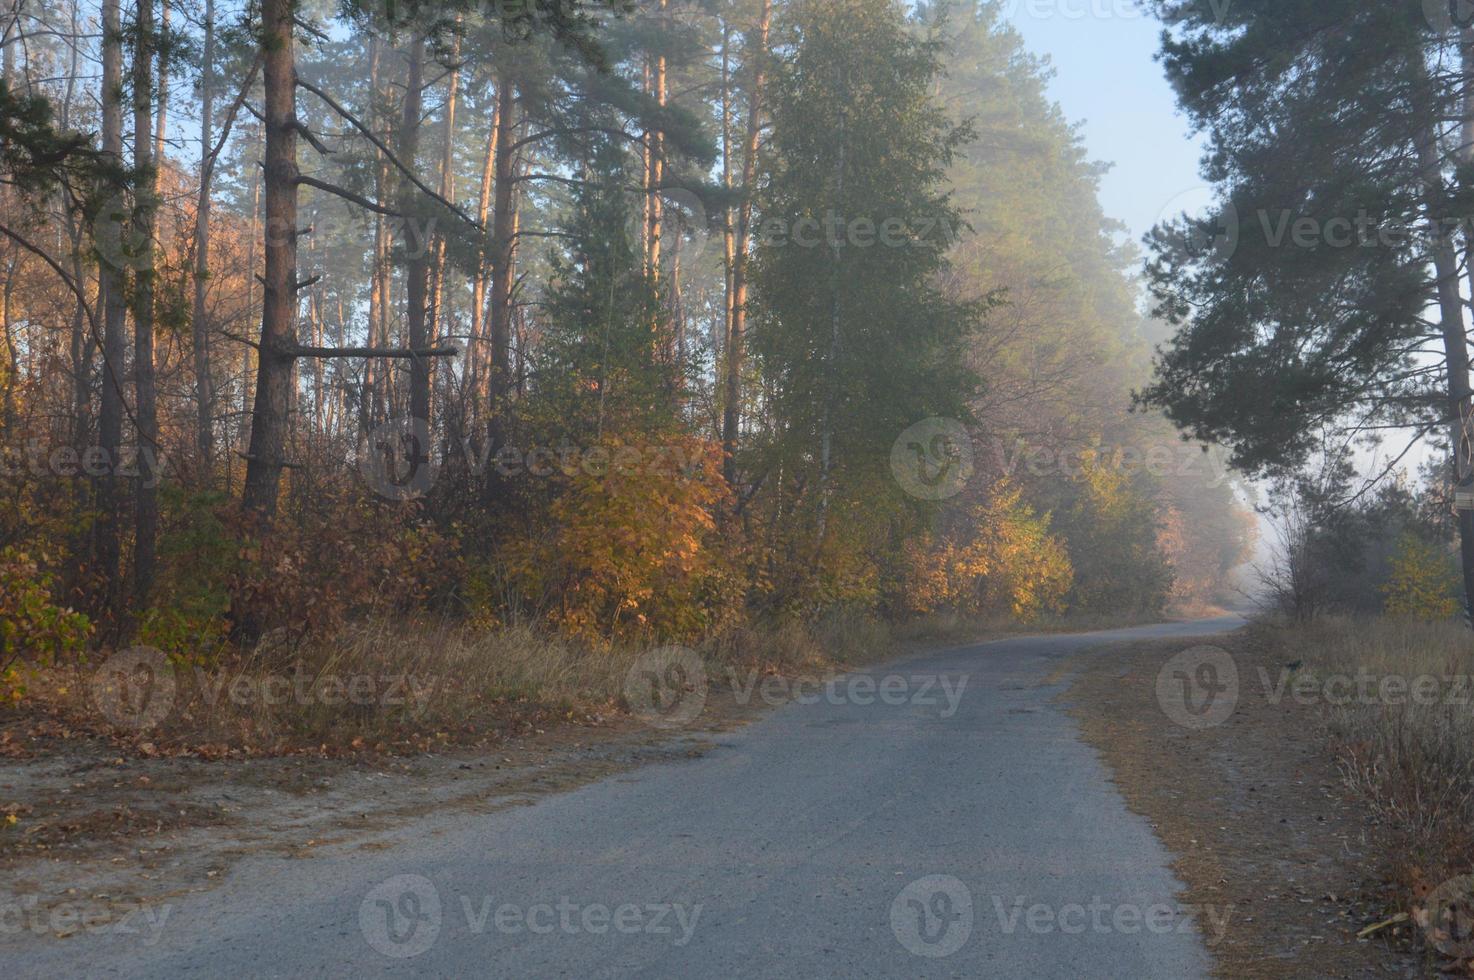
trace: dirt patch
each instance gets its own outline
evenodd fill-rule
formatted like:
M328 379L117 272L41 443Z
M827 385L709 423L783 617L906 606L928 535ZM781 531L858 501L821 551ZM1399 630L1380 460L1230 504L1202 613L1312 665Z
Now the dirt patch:
M1183 901L1194 908L1210 908L1227 926L1218 940L1205 928L1219 976L1236 978L1415 977L1433 974L1419 964L1410 924L1391 925L1360 941L1358 931L1386 920L1396 911L1390 889L1375 871L1374 827L1365 809L1347 790L1327 743L1319 709L1273 695L1259 680L1261 667L1271 678L1290 668L1247 635L1239 634L1207 640L1232 654L1239 676L1237 703L1221 724L1195 729L1174 722L1158 701L1157 678L1168 660L1193 645L1182 641L1140 643L1109 648L1075 661L1076 677L1066 698L1087 739L1102 754L1130 808L1146 817L1176 858L1173 868L1188 887Z
M454 747L413 756L342 755L211 759L189 756L139 756L100 736L9 732L12 752L0 757L0 814L15 814L14 823L0 816L0 908L13 919L18 908L23 932L67 936L85 921L107 921L145 910L183 893L211 888L243 856L267 854L306 858L323 845L349 845L374 850L392 847L396 828L446 808L485 812L521 805L650 763L700 755L711 747L710 736L746 724L768 710L760 701L744 703L715 686L699 719L677 731L653 727L625 714L595 724L566 721L526 735L497 735L475 749ZM0 929L0 945L16 930Z

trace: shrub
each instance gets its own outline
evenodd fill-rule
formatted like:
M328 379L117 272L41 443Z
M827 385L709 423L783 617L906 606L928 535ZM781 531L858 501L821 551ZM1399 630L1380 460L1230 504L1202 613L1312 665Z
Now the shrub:
M83 651L92 626L85 616L55 604L52 596L53 580L33 557L13 547L0 548L0 697L16 701L25 695L24 668L49 665L65 654L76 654Z
M693 437L680 441L682 465L662 465L618 466L619 454L632 449L631 459L652 460L650 447L615 438L608 443L612 465L602 474L580 468L548 509L548 529L511 545L507 571L518 593L560 633L596 645L648 637L688 640L721 628L740 606L743 589L718 537L715 517L726 498L718 447Z

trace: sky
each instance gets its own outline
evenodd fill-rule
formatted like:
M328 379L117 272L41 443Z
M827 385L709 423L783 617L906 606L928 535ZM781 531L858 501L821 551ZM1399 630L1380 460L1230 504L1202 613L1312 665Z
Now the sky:
M1102 183L1101 198L1106 214L1126 223L1135 242L1162 218L1205 208L1211 197L1197 173L1202 143L1191 134L1187 119L1177 111L1172 91L1155 59L1161 26L1132 0L1001 0L1005 16L1021 34L1031 53L1050 56L1055 73L1050 92L1071 121L1082 122L1085 142L1092 158L1115 165Z

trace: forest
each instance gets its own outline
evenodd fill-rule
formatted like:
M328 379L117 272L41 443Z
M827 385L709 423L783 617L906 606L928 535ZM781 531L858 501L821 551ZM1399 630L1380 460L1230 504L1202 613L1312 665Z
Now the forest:
M1080 976L1256 977L1474 975L1474 377L1474 5L1443 0L0 0L0 943L18 975L333 975L405 970L427 976Z
M1182 439L1160 413L1131 406L1166 329L1140 303L1139 251L1097 203L1098 165L1046 93L1050 72L988 3L902 9L886 0L368 3L9 0L0 91L0 447L0 672L14 701L48 668L139 644L182 664L232 663L268 640L325 649L365 623L534 631L589 651L718 640L848 616L896 624L934 615L1024 623L1065 616L1138 619L1227 599L1256 532L1241 487L1221 459Z

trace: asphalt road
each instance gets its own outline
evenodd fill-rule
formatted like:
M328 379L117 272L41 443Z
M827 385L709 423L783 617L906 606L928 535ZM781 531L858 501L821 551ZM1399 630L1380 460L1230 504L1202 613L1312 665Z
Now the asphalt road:
M1207 976L1212 920L1180 906L1168 856L1144 820L1128 811L1100 762L1053 699L1060 686L1040 686L1063 658L1093 644L1131 638L1192 638L1236 627L1238 620L1215 620L1082 635L1021 638L934 653L840 679L732 734L699 759L651 766L527 806L490 814L446 813L404 828L390 850L327 850L307 860L245 858L216 890L174 899L163 922L138 921L137 931L30 942L5 957L8 976L355 976L389 974L467 977L930 977L1189 978Z

